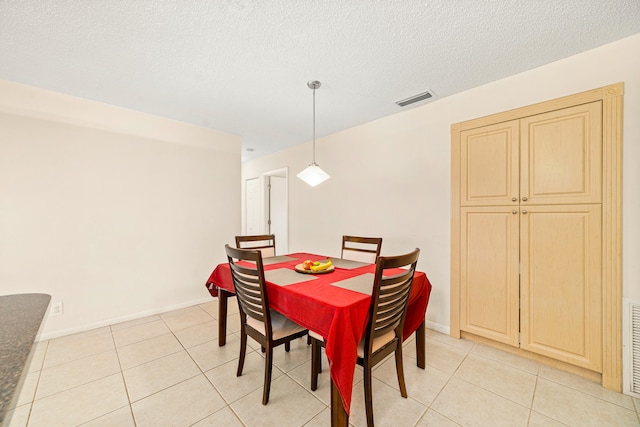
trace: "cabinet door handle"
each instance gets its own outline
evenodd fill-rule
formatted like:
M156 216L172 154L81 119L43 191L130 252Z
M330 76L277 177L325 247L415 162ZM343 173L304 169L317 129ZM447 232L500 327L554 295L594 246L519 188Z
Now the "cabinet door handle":
M527 214L527 211L525 210L522 211L523 214Z
M522 201L527 201L528 199L526 196L522 198Z
M512 214L517 214L517 210L512 210Z
M516 196L515 198L514 196L512 199L513 202L516 202L517 200Z

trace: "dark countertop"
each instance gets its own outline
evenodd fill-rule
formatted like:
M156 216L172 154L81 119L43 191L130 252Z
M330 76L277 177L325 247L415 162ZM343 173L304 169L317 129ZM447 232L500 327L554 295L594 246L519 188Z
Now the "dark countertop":
M28 371L28 366L34 343L49 305L52 296L44 294L17 294L0 296L0 425L3 424L7 410L19 393L24 377Z

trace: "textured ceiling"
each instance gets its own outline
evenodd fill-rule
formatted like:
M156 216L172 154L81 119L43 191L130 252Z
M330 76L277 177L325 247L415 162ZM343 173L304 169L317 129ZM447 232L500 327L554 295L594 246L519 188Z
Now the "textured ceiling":
M319 137L403 110L394 102L430 89L436 97L403 109L411 108L629 36L640 32L640 1L636 0L348 0L101 0L0 0L0 79L23 83L241 135L244 161L312 140L312 93L305 83L315 78L323 83L317 94L317 133Z

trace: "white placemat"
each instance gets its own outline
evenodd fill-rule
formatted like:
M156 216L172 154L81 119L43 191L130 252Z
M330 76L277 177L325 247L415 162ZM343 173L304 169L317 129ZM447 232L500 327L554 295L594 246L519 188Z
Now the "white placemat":
M263 265L268 265L285 262L296 260L297 258L292 257L284 255L279 256L269 257L263 258Z
M265 271L265 279L269 282L276 284L277 285L284 286L318 279L314 276L309 274L302 274L286 268L278 268L280 269L269 270Z
M349 260L338 258L333 258L331 259L333 266L334 264L337 268L346 269L350 270L368 265L367 263Z
M335 286L369 295L373 294L372 293L375 276L375 274L371 273L367 273L351 278L336 282L331 285Z

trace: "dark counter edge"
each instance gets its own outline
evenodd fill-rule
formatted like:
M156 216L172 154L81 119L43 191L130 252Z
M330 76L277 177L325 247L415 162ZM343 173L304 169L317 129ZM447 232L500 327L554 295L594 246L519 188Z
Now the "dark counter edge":
M44 318L50 305L51 296L47 294L29 293L0 296L0 426L8 425L11 417L6 418L9 408L13 409L17 401L25 378L28 372L35 346L36 339L40 334Z

